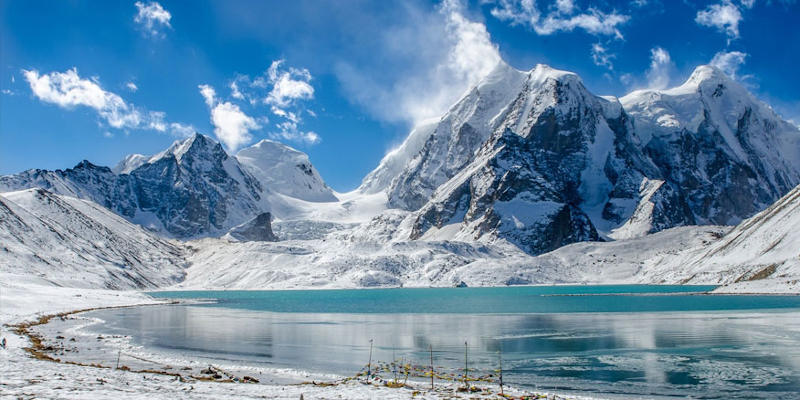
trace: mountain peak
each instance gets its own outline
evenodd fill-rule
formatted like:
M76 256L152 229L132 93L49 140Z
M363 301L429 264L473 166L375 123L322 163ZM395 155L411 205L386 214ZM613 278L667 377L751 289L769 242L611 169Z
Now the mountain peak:
M325 183L310 161L308 155L282 143L265 139L253 145L239 151L235 157L247 170L267 188L274 192L300 199L313 202L325 202L337 200L333 192Z
M150 160L150 156L139 154L128 154L112 169L114 173L121 174L127 174Z
M196 133L191 136L181 141L175 141L169 148L153 157L154 160L170 154L174 156L178 162L181 162L186 154L196 154L202 152L225 153L227 158L227 154L224 151L219 143L210 137L199 133Z
M715 66L711 65L700 65L695 68L693 72L690 76L687 82L702 82L710 80L719 81L726 81L731 80L722 70Z
M688 79L680 86L671 89L663 90L664 94L677 95L699 92L708 92L716 97L725 89L734 88L738 95L744 95L747 91L738 83L725 74L722 70L717 67L710 65L701 65L696 67Z
M557 80L562 80L566 78L571 79L575 79L580 80L577 74L573 72L561 70L552 67L546 64L538 64L528 72L529 74L542 79L551 78Z
M243 150L252 149L247 151L260 150L265 151L271 149L282 151L301 153L303 153L283 143L276 141L268 139L263 139L255 144L247 148L240 150L240 154Z

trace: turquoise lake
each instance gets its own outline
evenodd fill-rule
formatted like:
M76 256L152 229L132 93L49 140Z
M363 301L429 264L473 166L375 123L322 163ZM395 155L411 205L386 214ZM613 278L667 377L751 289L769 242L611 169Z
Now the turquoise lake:
M800 296L727 296L702 294L714 286L669 286L619 285L615 286L550 286L526 287L267 291L191 291L151 293L154 297L211 300L202 304L104 310L91 313L106 322L93 328L103 333L131 335L134 342L148 348L205 360L232 362L258 366L295 369L352 376L367 364L370 340L374 340L373 360L387 362L395 358L427 365L429 346L433 348L436 365L455 374L463 373L465 342L469 353L470 373L480 375L497 368L501 350L505 382L513 386L608 398L800 399Z

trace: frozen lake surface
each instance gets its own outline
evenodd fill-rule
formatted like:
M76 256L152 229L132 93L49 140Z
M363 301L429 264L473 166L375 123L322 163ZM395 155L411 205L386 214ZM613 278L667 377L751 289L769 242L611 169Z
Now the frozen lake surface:
M468 342L470 375L486 375L498 368L501 350L505 383L516 386L607 397L747 399L800 399L800 296L723 296L698 294L713 287L624 285L620 286L561 286L539 287L339 290L301 291L207 291L154 293L157 297L214 299L213 304L158 306L99 311L89 314L107 322L90 328L104 334L132 336L133 342L154 350L207 361L304 370L352 376L368 363L370 338L374 341L373 361L402 360L428 366L430 345L433 349L435 366L456 376L463 374L465 346ZM383 374L393 378L392 370Z

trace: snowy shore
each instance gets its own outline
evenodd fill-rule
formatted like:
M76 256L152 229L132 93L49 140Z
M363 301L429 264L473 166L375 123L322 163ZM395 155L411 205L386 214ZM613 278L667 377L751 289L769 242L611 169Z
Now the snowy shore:
M73 311L109 307L163 304L141 292L63 288L30 284L16 284L5 282L0 287L0 318L2 337L7 339L7 348L0 351L0 392L12 398L95 399L104 398L127 399L131 398L166 399L192 398L199 399L242 398L299 399L330 399L491 398L497 398L498 387L481 384L482 391L467 393L457 392L459 384L437 383L436 391L428 391L426 385L409 383L409 387L392 388L374 381L366 385L363 379L343 379L332 376L312 376L299 371L261 371L259 384L224 382L234 377L241 382L248 369L244 366L216 366L206 375L202 375L204 366L193 360L157 359L155 364L162 364L161 368L152 368L153 354L145 358L126 345L124 338L91 338L80 335L79 328L88 320L80 314L68 314ZM47 357L58 358L61 362L35 358L26 348L37 347L30 339L33 335L42 350L48 347ZM553 399L555 395L543 393L536 395L506 388L504 393L518 398L523 395ZM126 354L117 370L115 360L123 348ZM557 395L557 399L589 400L585 397ZM64 314L49 319L46 324L36 325L43 317ZM148 369L153 372L133 372ZM289 383L309 381L316 383Z

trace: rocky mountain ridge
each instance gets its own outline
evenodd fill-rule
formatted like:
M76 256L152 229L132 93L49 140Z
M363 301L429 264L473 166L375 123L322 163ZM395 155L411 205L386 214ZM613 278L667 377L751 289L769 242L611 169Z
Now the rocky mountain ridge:
M204 135L196 134L191 137L174 143L167 149L153 156L131 155L122 160L113 170L84 161L70 169L53 171L31 170L14 175L0 177L0 192L19 190L37 187L59 194L91 200L146 228L176 238L188 238L222 235L232 228L274 208L270 198L284 194L289 197L297 196L310 201L329 201L337 199L324 183L305 155L286 146L273 142L262 142L250 149L244 149L245 155L235 157L229 156L218 142ZM281 164L265 157L254 159L246 155L259 151L263 154L267 148L273 153L288 155ZM277 173L283 176L264 176L271 173ZM298 181L294 188L289 181Z
M399 148L389 153L355 193L337 194L328 187L305 154L275 142L263 141L231 157L214 139L197 134L153 156L129 155L113 169L82 162L72 169L51 171L33 170L0 178L0 192L40 187L59 194L92 200L135 223L175 238L194 238L223 235L267 212L281 220L288 219L290 229L373 219L367 231L378 232L387 240L453 240L488 243L506 241L534 256L574 242L633 238L677 226L704 224L734 224L768 206L800 182L800 131L715 68L701 65L682 86L662 91L637 91L619 99L593 95L576 74L539 65L529 71L519 71L502 62L438 120L418 125Z
M577 75L540 65L525 73L502 64L452 108L438 123L419 126L399 149L387 155L376 170L365 178L361 191L370 192L383 185L390 205L413 212L412 239L433 237L463 240L508 240L531 254L539 254L575 241L632 238L677 226L703 224L734 224L763 209L800 182L800 131L714 67L699 66L685 84L671 90L635 92L619 100L591 95Z

